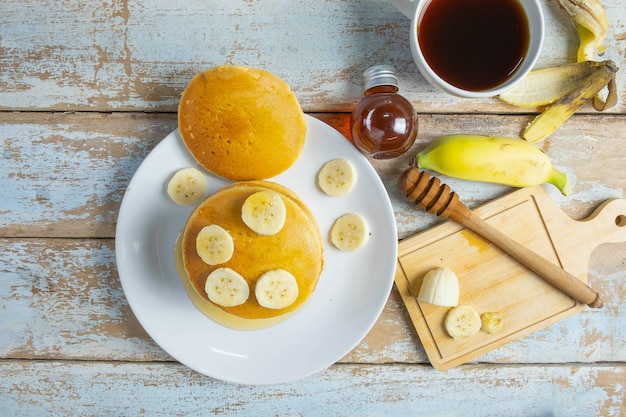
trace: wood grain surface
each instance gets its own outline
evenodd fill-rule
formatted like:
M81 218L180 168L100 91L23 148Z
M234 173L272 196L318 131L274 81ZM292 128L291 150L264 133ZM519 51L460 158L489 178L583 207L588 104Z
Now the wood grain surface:
M401 90L419 111L419 138L407 154L392 161L372 161L390 196L401 241L442 221L413 207L397 192L395 182L415 153L440 135L458 133L518 136L537 110L516 108L493 99L461 100L436 91L421 78L411 59L408 44L409 21L386 1L365 0L291 1L287 0L181 1L142 0L76 1L0 1L0 416L184 416L204 415L356 416L620 416L625 415L626 357L626 242L599 246L590 256L588 281L606 297L604 309L588 309L446 372L436 371L430 364L397 289L393 289L378 321L356 348L326 370L298 381L270 386L237 385L208 378L176 362L147 335L131 311L120 284L115 258L115 224L125 188L145 156L176 127L176 109L181 91L195 72L227 62L264 68L284 78L294 89L305 111L349 137L349 112L362 94L362 72L367 66L387 61L398 68ZM618 74L619 104L603 114L586 106L539 146L571 180L573 191L566 198L548 185L546 191L565 214L576 220L587 218L604 199L626 197L626 84L626 10L620 0L604 0L611 26L605 56L623 69ZM537 67L572 61L578 42L572 24L554 0L541 0L547 23L546 41ZM509 187L443 178L471 209L512 191Z

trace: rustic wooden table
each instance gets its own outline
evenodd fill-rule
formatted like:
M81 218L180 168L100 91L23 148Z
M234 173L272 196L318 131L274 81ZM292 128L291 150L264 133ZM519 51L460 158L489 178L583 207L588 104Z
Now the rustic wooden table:
M176 110L181 91L195 72L228 62L264 68L284 78L295 91L305 111L347 135L348 114L362 93L362 71L371 64L390 63L399 70L401 91L413 102L420 116L420 133L411 155L438 136L451 133L473 133L516 136L535 114L494 100L462 100L437 92L420 77L412 61L408 45L409 21L384 0L330 0L322 2L266 1L195 1L167 2L152 0L70 1L4 1L0 2L0 333L0 416L98 415L308 415L625 416L626 356L626 243L603 245L594 252L589 264L589 282L606 296L604 309L587 310L444 373L432 368L395 286L377 323L356 348L329 368L297 381L275 385L238 385L206 377L178 363L149 338L132 313L120 284L115 257L115 224L124 191L143 158L176 127ZM626 197L626 89L623 72L626 67L626 10L620 0L604 0L611 27L606 56L623 69L618 76L619 104L603 114L586 106L540 146L573 181L573 193L567 197L552 194L559 207L574 219L585 219L604 199ZM426 229L440 221L409 206L395 190L395 180L410 159L410 155L392 161L372 162L391 196L400 240ZM578 40L572 25L554 0L544 0L547 34L538 67L573 61ZM458 181L453 186L469 206L475 207L511 191L508 187Z

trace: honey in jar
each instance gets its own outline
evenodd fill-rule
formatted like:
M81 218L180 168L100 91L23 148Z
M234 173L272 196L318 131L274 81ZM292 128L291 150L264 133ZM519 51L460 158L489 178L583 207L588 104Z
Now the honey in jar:
M368 68L364 73L364 96L353 109L350 126L353 143L364 155L376 159L390 159L403 154L411 147L417 137L418 129L418 120L414 107L406 98L399 94L398 80L394 68L388 65L379 65Z

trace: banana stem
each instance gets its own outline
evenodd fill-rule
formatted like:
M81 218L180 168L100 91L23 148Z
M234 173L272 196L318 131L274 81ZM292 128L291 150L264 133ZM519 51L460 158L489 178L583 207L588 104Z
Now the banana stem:
M553 168L550 174L550 176L547 182L551 183L557 187L565 197L571 193L571 185L569 182L566 174L560 171L555 168Z

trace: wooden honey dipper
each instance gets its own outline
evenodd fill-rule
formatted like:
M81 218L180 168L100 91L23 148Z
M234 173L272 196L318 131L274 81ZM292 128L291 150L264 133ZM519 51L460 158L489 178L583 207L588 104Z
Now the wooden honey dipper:
M411 166L402 173L398 181L398 187L408 200L428 212L442 218L448 218L485 238L559 290L581 303L593 308L601 308L603 303L600 295L587 285L563 269L510 238L483 220L460 201L458 195L450 189L448 185L442 183L438 178L430 176L426 171L422 171L415 166Z

